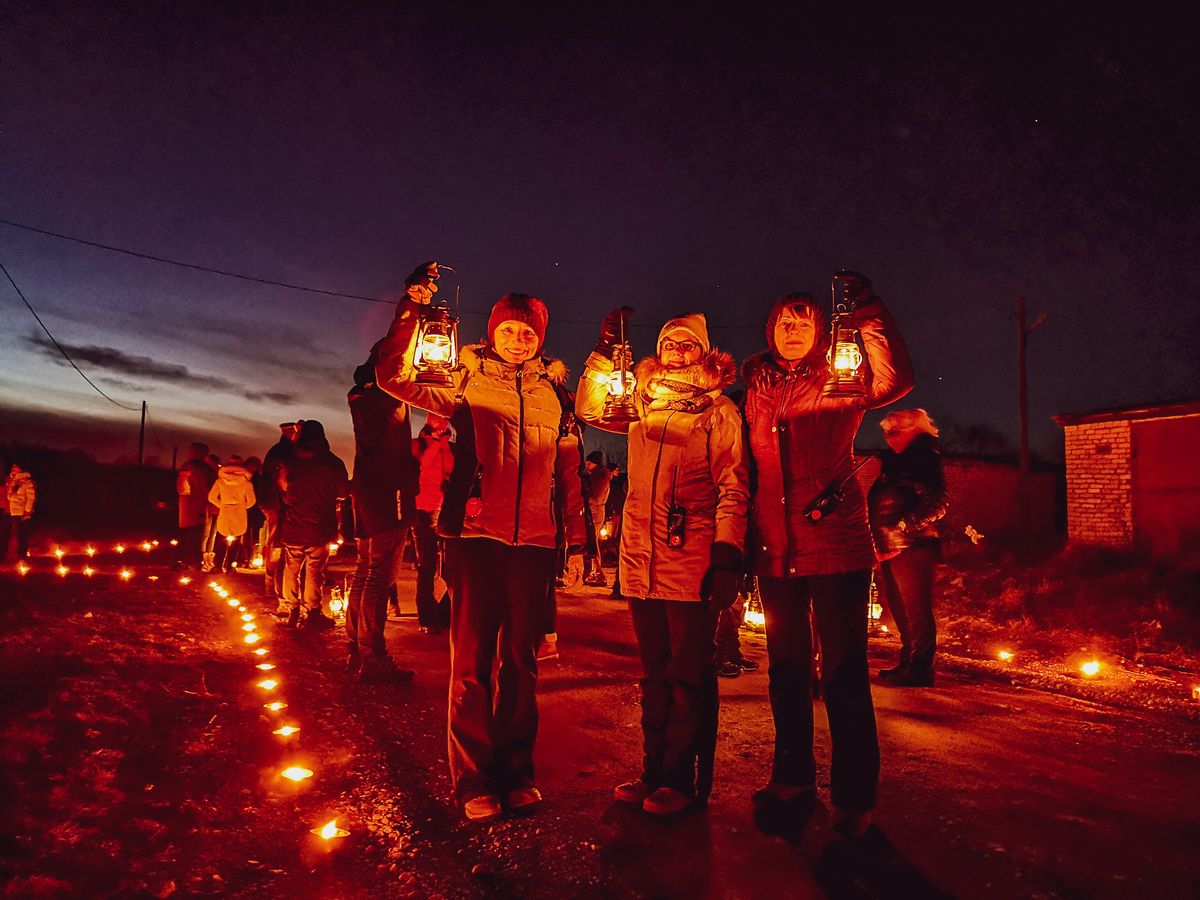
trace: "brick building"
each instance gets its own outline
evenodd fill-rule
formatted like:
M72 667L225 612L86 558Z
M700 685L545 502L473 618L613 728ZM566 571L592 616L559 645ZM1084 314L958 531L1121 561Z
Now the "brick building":
M1064 428L1067 484L1068 537L1070 542L1145 549L1159 556L1174 556L1200 547L1200 399L1158 405L1099 410L1053 417Z

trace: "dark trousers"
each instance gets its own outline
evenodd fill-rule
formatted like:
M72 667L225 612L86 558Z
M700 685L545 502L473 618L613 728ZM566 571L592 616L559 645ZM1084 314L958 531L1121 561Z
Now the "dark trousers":
M500 795L534 783L534 747L538 726L536 699L537 651L543 635L547 591L554 572L554 549L511 545L484 538L457 538L446 540L446 561L451 597L450 642L451 646L448 742L450 766L455 794L460 803L484 794Z
M419 626L434 628L445 628L449 623L449 607L444 598L435 596L435 577L437 573L440 553L440 540L435 529L433 513L423 510L417 510L415 515L414 530L417 565L416 594L415 599Z
M740 648L740 626L744 616L744 600L740 597L730 608L720 611L716 632L716 658L718 663L736 662L743 658Z
M28 542L29 522L18 516L12 516L5 511L0 514L0 561L7 559L11 542L16 560L24 559L28 552Z
M264 561L264 589L268 598L274 598L280 611L286 611L288 607L284 599L283 588L284 561L282 545L278 537L280 522L280 511L276 509L263 509L264 519L264 535L262 552Z
M899 665L921 676L933 673L936 645L936 627L932 603L933 570L939 554L938 548L932 545L907 549L894 557L881 563L886 601L900 634L902 645Z
M832 741L831 788L833 805L848 810L867 811L875 805L879 768L879 750L867 662L867 608L870 572L864 569L845 573L789 578L759 577L760 594L764 608L769 659L769 694L776 734L772 782L784 785L806 787L815 784L815 763L813 755L812 633L810 625L810 603L823 654L821 683Z
M204 524L179 527L178 561L186 566L198 568L202 559L203 547L202 547Z
M385 636L386 614L390 588L393 582L404 532L404 528L394 528L368 538L360 538L356 540L357 564L353 574L346 608L345 627L350 655L369 655L380 660L388 658Z
M630 599L629 603L644 674L640 682L644 757L642 779L650 790L665 786L705 800L711 791L717 731L719 701L715 663L715 636L717 612L701 602Z
M234 536L234 541L229 541L227 536L218 535L214 545L214 568L219 571L229 571L235 561L242 566L244 535Z

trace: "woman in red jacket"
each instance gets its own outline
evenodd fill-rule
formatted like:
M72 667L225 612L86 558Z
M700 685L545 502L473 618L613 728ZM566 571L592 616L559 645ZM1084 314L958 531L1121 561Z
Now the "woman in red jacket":
M875 802L879 754L867 664L867 603L874 552L863 492L853 475L853 444L865 411L896 401L913 387L912 363L892 318L863 276L853 276L848 293L870 371L865 397L849 398L826 396L828 327L823 309L808 294L789 294L776 301L766 322L767 351L747 359L742 375L748 387L745 406L754 489L749 544L765 613L769 660L769 692L776 733L773 769L768 785L753 795L759 823L786 826L808 817L815 802L810 612L812 608L822 651L822 685L832 738L831 788L835 828L852 836L865 831ZM841 485L843 502L814 524L803 513L831 482Z

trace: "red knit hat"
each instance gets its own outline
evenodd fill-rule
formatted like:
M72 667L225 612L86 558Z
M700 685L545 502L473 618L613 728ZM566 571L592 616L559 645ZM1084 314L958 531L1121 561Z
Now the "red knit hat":
M513 320L525 323L531 327L538 336L538 343L535 354L540 354L543 346L548 323L548 309L539 298L519 293L507 293L492 308L487 325L487 338L489 343L494 344L494 333L496 328L505 321Z

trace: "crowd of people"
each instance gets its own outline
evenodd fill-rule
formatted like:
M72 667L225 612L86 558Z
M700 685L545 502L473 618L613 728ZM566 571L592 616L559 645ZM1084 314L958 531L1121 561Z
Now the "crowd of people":
M765 613L770 705L775 727L773 767L752 798L759 826L778 830L806 820L815 805L814 696L825 700L832 742L831 789L836 829L861 836L875 804L880 759L867 658L869 591L875 567L902 639L900 660L878 676L893 686L932 685L936 642L932 609L932 574L947 500L933 422L923 410L900 410L884 418L882 472L867 494L857 485L854 443L866 411L893 404L915 384L907 348L890 313L864 276L840 272L867 371L863 391L848 397L828 389L830 337L826 312L809 294L791 293L776 300L765 319L766 349L741 365L712 343L704 314L687 312L662 324L653 352L633 368L632 413L614 418L607 410L615 378L614 349L625 341L631 308L610 311L573 391L565 364L544 352L550 311L536 296L508 293L492 307L483 341L460 348L453 368L428 378L418 355L420 326L437 290L438 264L427 262L412 272L390 328L356 370L348 398L356 445L352 480L315 420L282 424L280 441L262 458L217 460L199 443L179 472L180 522L191 563L205 569L245 560L247 532L260 531L267 591L290 626L311 632L334 627L323 607L324 568L340 527L356 541L357 563L346 599L347 673L366 683L406 683L413 675L389 657L383 631L398 560L412 537L418 568L416 599L419 632L450 635L449 759L455 798L468 820L481 821L533 809L543 800L535 778L538 661L556 657L556 588L577 583L608 587L600 538L607 535L619 548L611 593L627 601L641 663L642 761L635 775L615 788L615 799L667 817L704 804L713 786L719 709L717 680L758 668L740 652L738 602L755 589ZM584 456L585 430L620 433L628 444L626 473L595 450ZM427 421L413 438L409 410L424 410ZM353 523L339 523L339 501L350 497ZM740 373L746 391L729 394Z

